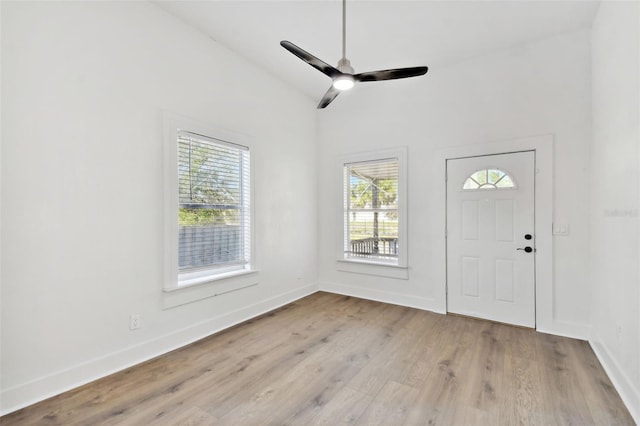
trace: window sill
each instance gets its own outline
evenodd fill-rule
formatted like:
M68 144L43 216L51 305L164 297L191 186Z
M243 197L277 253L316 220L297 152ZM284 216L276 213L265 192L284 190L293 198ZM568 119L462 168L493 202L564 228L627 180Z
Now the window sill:
M163 296L163 309L167 309L204 299L221 295L243 289L258 285L258 270L239 270L213 276L202 277L186 281L182 281L183 284L177 287L165 288Z
M246 275L256 273L256 270L252 270L240 269L242 270L237 270L194 278L181 280L178 285L179 286L164 289L165 292L170 292L177 291L182 289L191 287L197 285L215 282L238 276Z
M362 274L389 278L407 280L409 279L409 271L408 267L391 264L368 261L348 259L337 259L337 269L338 271Z

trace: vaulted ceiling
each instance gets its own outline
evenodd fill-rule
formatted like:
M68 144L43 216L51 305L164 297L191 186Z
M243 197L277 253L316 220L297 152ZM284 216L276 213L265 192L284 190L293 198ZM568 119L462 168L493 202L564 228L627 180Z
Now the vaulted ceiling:
M599 2L590 0L568 1L532 1L520 0L498 1L453 1L347 0L347 56L357 72L391 68L426 65L432 70L473 57L562 33L590 27ZM334 66L341 57L342 6L340 0L230 1L155 1L158 6L271 73L278 76L314 100L319 100L330 85L330 80L282 48L278 42L288 40Z

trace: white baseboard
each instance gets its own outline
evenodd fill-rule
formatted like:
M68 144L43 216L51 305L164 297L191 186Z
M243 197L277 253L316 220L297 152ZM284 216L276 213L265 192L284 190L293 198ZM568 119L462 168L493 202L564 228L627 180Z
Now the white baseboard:
M442 309L442 303L438 303L435 299L423 298L415 296L373 289L321 281L319 284L319 290L334 293L387 303L410 307L434 312L442 314L446 314L446 308ZM546 333L560 336L583 340L587 340L590 333L590 327L583 324L560 321L554 321L551 327L537 328L538 332Z
M640 393L639 384L631 380L624 372L614 357L610 353L605 346L591 339L589 342L593 350L630 413L636 423L640 425Z
M590 328L588 325L563 321L555 321L555 319L549 327L537 327L535 331L559 336L582 340L588 340L590 335Z
M446 313L438 305L434 299L427 298L373 289L326 282L319 282L319 291L323 291L355 297L370 300L399 305L444 314Z
M189 327L98 358L9 389L3 390L0 396L1 406L0 415L4 415L101 378L156 357L189 344L218 332L314 293L318 290L318 284L312 284L289 292L281 294L238 310L215 317Z

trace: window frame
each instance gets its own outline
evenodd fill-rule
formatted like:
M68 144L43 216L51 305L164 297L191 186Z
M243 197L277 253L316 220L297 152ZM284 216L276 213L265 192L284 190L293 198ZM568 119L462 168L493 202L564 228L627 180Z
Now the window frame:
M342 207L340 210L341 236L339 240L338 265L338 270L393 278L408 279L407 269L408 261L408 249L409 245L407 227L407 178L408 174L407 159L407 146L371 151L347 155L341 158L339 167L340 185L340 202ZM348 219L345 215L347 211L347 204L345 186L345 167L350 164L383 161L392 159L398 162L397 203L398 227L398 254L396 262L383 259L367 258L350 256L345 252L346 234L348 227Z
M221 129L192 119L164 111L164 252L165 268L163 288L164 292L171 292L205 284L213 284L231 280L235 277L255 272L254 204L252 146L251 139L245 135ZM181 132L186 132L219 141L221 145L234 146L246 148L249 158L249 181L247 182L249 195L247 201L249 205L247 210L249 226L247 234L249 240L242 249L248 250L249 262L241 268L235 268L215 267L184 273L179 272L178 222L179 198L178 155L178 137ZM238 280L239 288L247 284L242 280Z

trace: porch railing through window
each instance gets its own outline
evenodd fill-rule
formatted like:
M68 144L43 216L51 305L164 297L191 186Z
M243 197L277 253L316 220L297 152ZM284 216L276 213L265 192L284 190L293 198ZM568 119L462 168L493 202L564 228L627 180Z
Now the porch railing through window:
M357 257L359 256L366 257L376 256L385 257L397 257L398 253L397 238L388 238L382 237L380 238L372 238L356 239L350 240L350 251L346 254Z
M200 267L235 264L240 264L244 263L243 250L242 231L240 226L226 225L218 225L214 226L180 226L178 239L179 249L179 270L186 270Z

